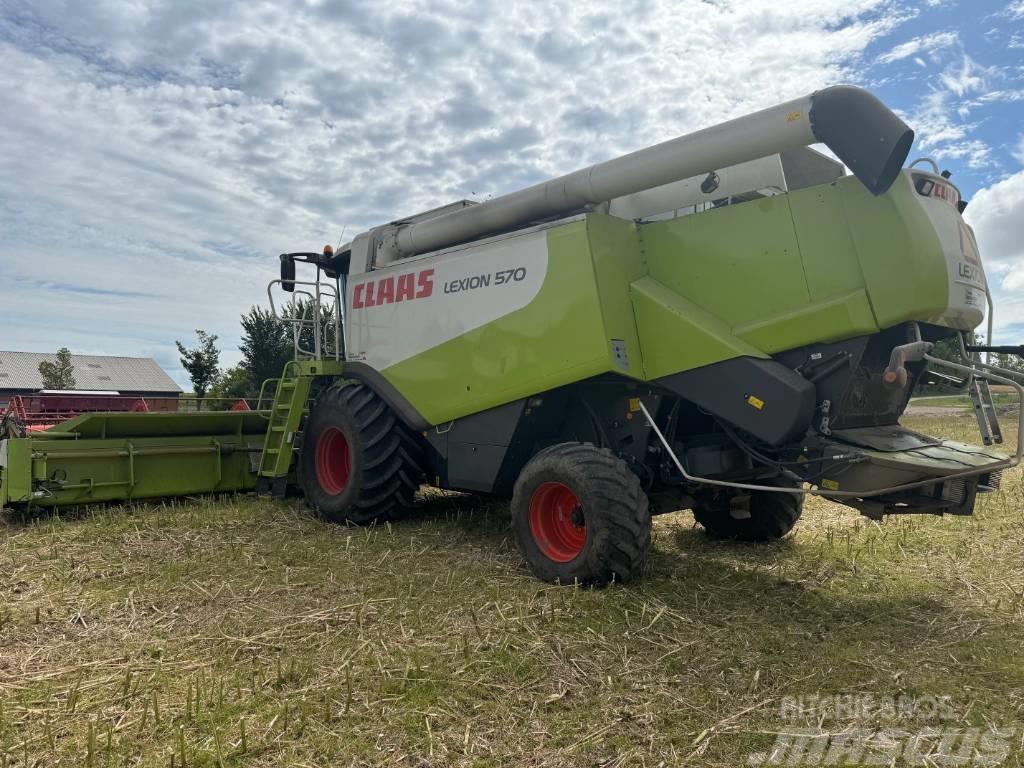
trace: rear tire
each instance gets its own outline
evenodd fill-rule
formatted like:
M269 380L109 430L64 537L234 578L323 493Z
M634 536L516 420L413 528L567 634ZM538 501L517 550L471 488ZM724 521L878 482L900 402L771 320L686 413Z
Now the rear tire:
M406 428L390 408L373 390L361 383L346 382L332 385L318 398L306 423L300 460L300 472L305 496L309 505L329 521L359 524L398 519L412 508L414 495L420 484L423 464L422 448L416 435Z
M754 491L750 493L749 517L737 519L730 512L730 495L720 493L702 500L693 508L694 517L705 529L708 534L714 538L753 542L767 542L780 539L792 529L800 517L804 500L804 495L763 491ZM766 484L795 488L795 484L782 480L768 480Z
M517 542L531 569L541 579L554 583L602 586L614 580L626 581L640 576L651 544L651 521L648 501L639 480L626 463L607 450L579 443L564 443L542 450L525 466L516 482L511 504L512 523Z

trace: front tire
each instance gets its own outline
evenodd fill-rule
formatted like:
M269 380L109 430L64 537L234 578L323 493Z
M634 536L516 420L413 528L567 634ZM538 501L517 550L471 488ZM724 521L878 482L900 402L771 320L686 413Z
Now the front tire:
M694 517L713 538L752 542L768 542L780 539L792 529L800 517L805 496L800 494L764 491L752 491L750 495L749 508L743 511L750 513L748 517L736 516L733 512L729 494L720 493L701 499L693 509ZM783 487L797 488L795 484L776 479L765 482Z
M388 405L372 390L362 383L344 382L333 385L318 398L306 423L300 460L300 469L304 494L310 506L328 520L362 525L377 521L395 520L410 510L422 476L422 450L417 437L400 422Z
M614 580L626 581L640 576L651 544L651 521L648 502L638 479L625 462L606 450L579 443L564 443L542 450L524 467L516 483L511 504L512 523L517 542L531 569L541 579L554 583L602 586Z

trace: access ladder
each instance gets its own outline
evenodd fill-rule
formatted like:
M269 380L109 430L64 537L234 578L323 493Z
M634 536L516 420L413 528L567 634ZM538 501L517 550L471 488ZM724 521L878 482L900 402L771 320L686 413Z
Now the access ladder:
M314 377L310 375L288 375L290 365L277 383L260 461L258 486L261 490L269 491L276 496L283 496L297 439Z
M983 442L986 446L1003 443L1003 438L990 388L987 380L972 377L968 388L978 423Z

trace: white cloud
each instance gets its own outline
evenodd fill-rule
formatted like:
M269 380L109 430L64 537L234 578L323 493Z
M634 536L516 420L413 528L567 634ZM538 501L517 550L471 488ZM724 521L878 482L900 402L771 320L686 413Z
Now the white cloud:
M545 3L543 14L530 4L424 0L389 5L347 0L215 3L198 0L133 1L11 0L0 14L0 104L0 277L5 283L3 346L47 350L67 343L74 351L149 354L175 369L174 338L186 339L197 326L221 335L227 349L237 341L239 313L261 301L279 251L315 248L366 227L465 196L496 194L852 77L864 49L908 17L888 0L795 0L781 4L647 0Z
M201 327L222 336L227 364L235 360L239 313L264 299L279 251L315 249L348 233L462 197L497 194L835 83L859 79L864 55L911 14L890 0L707 3L699 0L558 0L544 5L438 0L385 4L348 0L213 3L202 0L7 0L0 17L0 277L6 288L3 309L4 347L154 355L169 368L177 367L173 341ZM995 75L962 53L955 32L938 32L901 43L880 58L888 62L958 56L909 114L926 152L988 168L992 151L978 136L972 110L991 94Z
M1020 171L976 193L970 202L965 217L974 229L986 262L1024 263L1024 171Z
M878 58L879 63L888 64L908 58L922 52L930 53L942 48L948 47L959 43L959 35L955 32L939 32L913 38L896 46Z
M917 146L923 151L933 155L938 159L965 161L970 168L982 169L994 165L992 146L976 135L981 121L971 120L972 112L980 105L1014 100L1015 91L1001 91L991 87L991 83L1001 78L1001 72L993 67L983 67L961 50L951 64L940 59L943 68L910 113L910 121L917 129Z
M967 208L965 217L974 229L993 293L997 334L1001 328L1004 332L1003 342L1017 342L1024 333L1024 171L1020 171L976 193Z
M970 93L984 90L987 86L986 75L990 74L985 68L981 67L969 56L964 54L959 62L959 66L954 69L947 69L940 74L939 78L943 85L953 94L962 97Z

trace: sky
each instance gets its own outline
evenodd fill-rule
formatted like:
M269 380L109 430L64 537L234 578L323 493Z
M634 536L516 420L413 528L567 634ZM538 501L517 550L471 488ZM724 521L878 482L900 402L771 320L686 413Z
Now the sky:
M0 349L152 356L187 389L174 344L201 328L220 336L223 366L238 362L239 314L265 300L280 252L318 249L381 223L462 198L485 199L836 83L867 86L918 131L912 156L932 156L963 191L995 298L997 343L1024 343L1024 0L603 0L542 2L299 0L0 0Z

